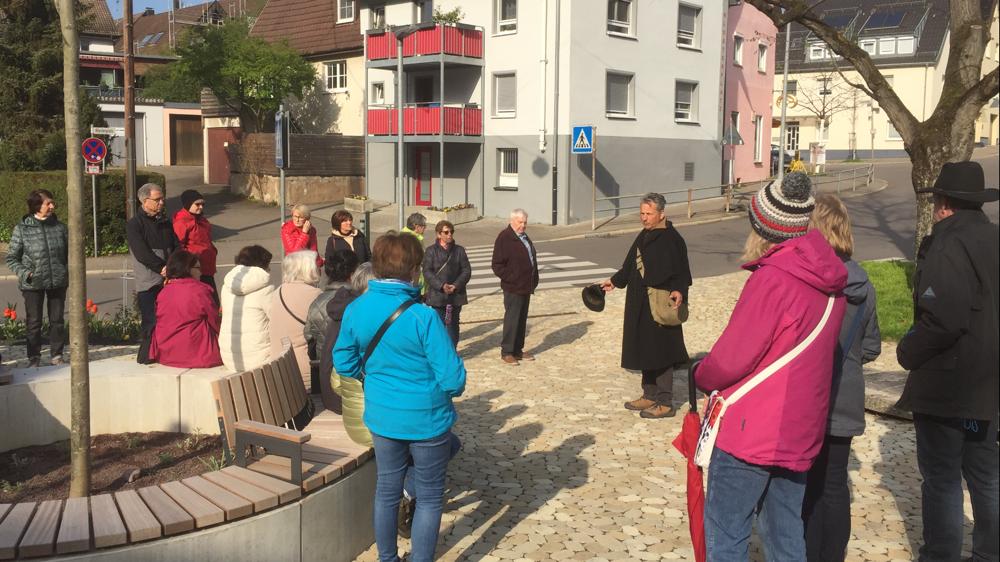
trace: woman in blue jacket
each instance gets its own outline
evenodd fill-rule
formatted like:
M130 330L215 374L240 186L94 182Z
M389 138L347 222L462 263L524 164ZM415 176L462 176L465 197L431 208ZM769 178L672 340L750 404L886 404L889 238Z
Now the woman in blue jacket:
M459 442L450 431L457 417L451 400L464 392L466 371L441 320L433 309L418 303L404 310L385 333L364 365L362 360L370 343L385 321L406 302L420 300L420 290L416 287L424 251L415 237L391 232L377 239L373 248L372 263L377 279L369 282L369 290L347 307L333 354L334 367L341 376L360 378L364 369L365 412L363 421L372 434L377 466L377 481L374 511L374 528L379 557L382 562L399 562L396 538L398 512L408 466L412 464L411 469L416 506L412 524L411 562L432 561L439 531L447 466Z

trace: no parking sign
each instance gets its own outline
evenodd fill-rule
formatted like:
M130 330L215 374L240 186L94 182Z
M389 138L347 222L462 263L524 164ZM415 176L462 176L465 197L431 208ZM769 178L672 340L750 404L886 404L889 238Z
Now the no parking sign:
M84 140L82 144L81 151L83 158L89 163L96 164L102 162L105 158L107 154L107 147L104 141L99 138L91 137Z

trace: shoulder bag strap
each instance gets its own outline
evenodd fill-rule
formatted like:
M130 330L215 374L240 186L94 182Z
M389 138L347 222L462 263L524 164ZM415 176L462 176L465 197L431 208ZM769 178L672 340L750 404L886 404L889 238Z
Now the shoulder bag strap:
M866 303L862 303L858 308L852 322L846 341L846 345L841 348L842 363L846 362L849 353L852 347L858 331L861 325L866 309Z
M368 360L372 354L375 348L385 333L395 320L399 318L409 307L417 302L409 299L404 302L385 320L368 345L360 365L360 379L363 385L366 376L365 371L365 367Z
M448 252L446 261L445 261L437 271L434 275L440 275L443 270L448 264L449 263L451 258L454 251L454 245L451 250Z
M820 334L828 321L834 305L835 298L832 294L828 299L827 305L823 315L817 325L807 337L795 347L758 373L733 393L730 397L726 398L726 403L730 405L735 402L802 353Z
M301 319L288 307L283 298L282 292L282 288L279 286L279 299L282 305L286 311L290 316L304 326L306 324L305 320Z

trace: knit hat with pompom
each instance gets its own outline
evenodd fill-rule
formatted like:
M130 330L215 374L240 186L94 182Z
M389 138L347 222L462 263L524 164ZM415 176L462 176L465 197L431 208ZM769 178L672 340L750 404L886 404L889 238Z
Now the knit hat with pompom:
M760 190L752 197L748 213L752 228L763 238L771 242L778 243L806 234L811 214L814 208L814 201L811 181L806 174L797 172L786 174L780 185L773 181Z

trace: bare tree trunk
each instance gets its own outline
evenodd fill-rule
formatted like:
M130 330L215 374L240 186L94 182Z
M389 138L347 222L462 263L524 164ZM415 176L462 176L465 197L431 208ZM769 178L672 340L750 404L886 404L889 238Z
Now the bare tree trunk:
M90 429L88 327L85 311L86 289L86 267L83 207L84 201L79 113L79 40L73 0L56 0L62 29L63 64L64 114L67 157L67 199L69 242L68 254L69 282L67 297L69 320L71 380L71 437L70 442L71 470L70 497L82 497L90 494Z

